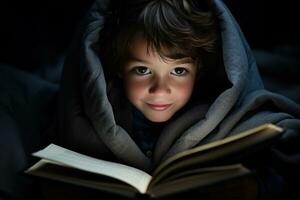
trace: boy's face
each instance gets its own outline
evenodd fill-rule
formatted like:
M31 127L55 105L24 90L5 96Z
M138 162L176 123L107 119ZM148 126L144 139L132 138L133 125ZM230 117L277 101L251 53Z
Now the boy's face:
M127 97L134 106L142 112L147 119L153 122L164 122L168 120L180 109L187 103L191 96L196 76L196 67L193 60L188 57L180 59L168 59L166 60L161 58L156 51L154 51L150 48L147 49L147 41L141 36L136 36L133 41L130 47L130 57L126 63L123 70L122 75L124 81L124 85Z

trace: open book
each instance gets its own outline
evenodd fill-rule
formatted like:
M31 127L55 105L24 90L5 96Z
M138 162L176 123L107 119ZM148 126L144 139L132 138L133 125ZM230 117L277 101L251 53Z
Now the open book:
M233 159L246 155L245 153L250 152L264 146L282 133L283 129L271 124L265 124L227 138L196 147L192 149L179 153L160 164L151 175L132 167L117 163L94 158L51 144L46 148L32 154L42 159L24 172L32 175L51 179L119 194L133 197L139 193L149 195L153 197L160 197L179 192L210 185L235 178L246 176L251 171L239 163L239 159Z

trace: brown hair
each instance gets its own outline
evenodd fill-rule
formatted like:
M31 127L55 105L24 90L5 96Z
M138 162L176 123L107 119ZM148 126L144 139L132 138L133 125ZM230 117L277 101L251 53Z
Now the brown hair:
M105 67L110 75L116 74L124 65L129 56L129 44L137 33L142 33L148 43L148 48L154 48L162 58L169 58L173 59L185 57L190 57L194 59L199 68L207 65L211 65L217 52L218 42L218 27L216 17L211 10L212 5L210 1L200 0L129 0L125 1L122 0L118 1L111 1L111 13L106 16L104 27L100 35L100 56Z

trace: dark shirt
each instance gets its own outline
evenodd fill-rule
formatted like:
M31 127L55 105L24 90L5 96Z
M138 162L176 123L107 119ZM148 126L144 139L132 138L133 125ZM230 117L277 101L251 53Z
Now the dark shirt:
M149 157L151 158L152 157L152 153L154 149L156 143L162 129L164 125L164 123L157 123L149 121L140 111L133 107L132 111L133 113L133 124L132 131L131 135L133 139L144 153Z

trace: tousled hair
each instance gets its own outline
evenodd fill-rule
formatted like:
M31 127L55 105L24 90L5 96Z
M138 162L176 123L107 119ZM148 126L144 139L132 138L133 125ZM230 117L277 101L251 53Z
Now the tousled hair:
M185 57L190 57L194 59L199 68L208 65L212 65L218 52L218 39L219 41L217 18L211 10L212 5L209 0L121 0L117 1L111 1L110 10L106 17L104 27L100 34L100 56L104 65L110 75L115 74L121 70L129 57L129 45L137 34L142 34L148 43L148 48L155 49L162 58L169 58L173 59Z

